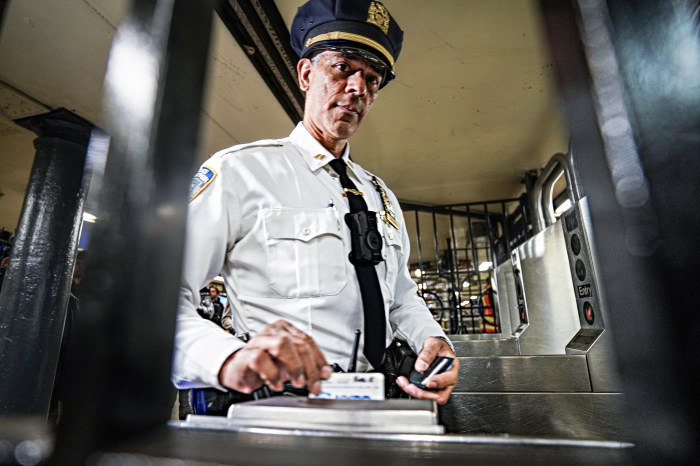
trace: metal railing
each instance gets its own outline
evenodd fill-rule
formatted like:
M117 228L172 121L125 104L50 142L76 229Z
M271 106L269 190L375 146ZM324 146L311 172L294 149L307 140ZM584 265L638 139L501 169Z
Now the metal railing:
M496 266L509 257L511 250L533 234L527 199L524 195L519 198L440 206L427 206L411 204L402 204L411 242L410 272L434 317L449 334L501 333L501 328L495 296L497 289L494 271Z

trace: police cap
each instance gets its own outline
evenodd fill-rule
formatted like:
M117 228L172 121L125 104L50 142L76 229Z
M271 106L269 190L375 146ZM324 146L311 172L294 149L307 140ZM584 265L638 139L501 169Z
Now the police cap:
M394 78L394 66L401 50L403 38L403 32L383 4L377 1L363 0L309 0L299 8L293 21L290 34L292 47L301 58L308 56L314 50L327 48L351 51L381 63L387 71L382 82L382 87L390 80Z

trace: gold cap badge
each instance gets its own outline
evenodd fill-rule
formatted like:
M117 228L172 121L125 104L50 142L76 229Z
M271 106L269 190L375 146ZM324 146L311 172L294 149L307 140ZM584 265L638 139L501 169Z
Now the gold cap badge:
M375 25L381 29L385 35L388 33L390 22L390 16L388 10L380 2L372 1L369 6L368 13L367 22Z

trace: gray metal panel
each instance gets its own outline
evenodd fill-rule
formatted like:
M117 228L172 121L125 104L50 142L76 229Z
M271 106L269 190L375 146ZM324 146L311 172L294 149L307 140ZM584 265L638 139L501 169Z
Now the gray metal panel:
M611 332L607 328L586 355L593 392L623 392L624 388L620 376L619 367L615 355Z
M554 355L552 356L515 356L459 358L460 362L460 378L455 390L461 392L591 392L591 386L586 359L586 355Z
M403 466L432 464L447 465L457 464L500 465L513 463L519 466L548 464L555 465L632 465L633 445L617 442L570 440L507 436L464 435L430 435L360 434L349 431L329 434L299 430L252 429L237 431L222 431L217 429L195 428L188 423L172 421L167 427L141 433L137 439L107 447L90 458L97 464L161 465L208 464L305 465L355 466L361 464L399 465ZM13 461L15 451L22 452L23 464L37 464L47 459L53 439L45 419L4 419L0 426L0 464L20 464Z
M447 405L440 408L440 420L450 432L477 434L501 434L546 437L550 438L628 441L630 437L623 421L624 401L622 394L578 393L566 393L558 394L546 393L496 393L490 394L476 393L454 393Z
M601 313L601 317L605 317L605 330L593 347L589 351L587 356L592 386L594 392L624 392L619 369L617 356L614 343L615 339L612 319L608 318L608 310L605 299L601 298L605 295L605 286L597 279L598 292L601 297L598 302ZM595 277L599 277L597 254L592 236L593 231L588 198L584 196L579 203L582 221L587 243L591 270Z
M598 287L598 282L593 264L587 225L590 228L590 221L585 220L588 215L588 199L584 197L567 211L563 213L560 221L572 279L572 289L581 328L598 334L605 328L602 309ZM588 317L584 311L584 305L590 305L592 310ZM575 242L577 248L572 247Z
M559 221L544 230L517 248L519 257L525 297L527 304L529 324L520 337L520 353L526 355L565 354L565 348L580 328L576 303L574 295L572 281L561 222Z
M497 290L496 301L498 305L499 316L501 320L501 328L503 336L510 336L515 334L520 325L520 320L518 310L518 304L515 286L515 278L513 272L513 263L511 257L496 268L496 277L494 290Z
M501 334L495 333L477 333L475 334L453 334L449 335L449 339L454 343L465 341L488 341L505 340L510 339Z
M625 465L634 464L632 456L634 449L629 443L554 439L525 437L474 435L403 435L357 434L350 431L328 435L300 430L257 430L237 432L227 432L199 429L189 429L171 424L168 428L140 438L138 443L132 442L121 449L95 457L95 461L114 464L149 464L149 459L157 465L176 458L183 463L280 465L329 465L337 466L376 465L422 466L427 464L444 465L473 464L484 466L498 466L511 464L540 466L545 465L587 466L596 465Z
M471 339L461 339L457 340L450 336L455 349L455 353L458 357L481 356L510 356L518 354L518 340L515 338L507 338L483 339L479 338ZM471 334L463 336L484 336L479 334Z

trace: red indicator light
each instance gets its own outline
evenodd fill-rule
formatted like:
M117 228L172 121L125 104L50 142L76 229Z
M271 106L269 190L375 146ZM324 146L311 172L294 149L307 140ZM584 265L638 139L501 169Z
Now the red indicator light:
M593 306L588 302L585 302L583 306L583 310L584 318L589 325L593 324L595 319L595 315Z

